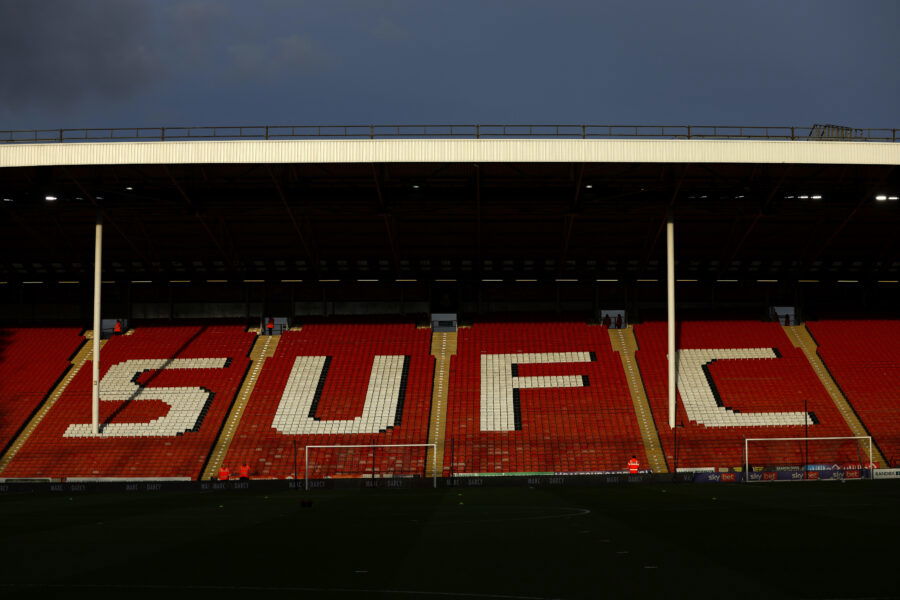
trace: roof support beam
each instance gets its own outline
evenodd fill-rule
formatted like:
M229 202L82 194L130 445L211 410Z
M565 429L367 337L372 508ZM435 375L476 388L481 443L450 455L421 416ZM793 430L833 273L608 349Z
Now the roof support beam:
M84 186L81 182L64 167L63 168L64 172L75 184L83 194L101 215L105 223L109 223L120 235L129 247L145 264L149 265L150 263L145 253L138 249L133 240L111 216L105 208L99 204L96 197L88 190Z
M812 261L818 260L856 215L860 211L863 206L872 201L874 196L896 170L898 167L892 166L886 170L878 181L870 186L860 197L858 201L854 207L828 237L812 258Z
M585 167L585 163L580 163L577 169L577 173L575 179L575 187L572 201L569 212L564 215L563 226L563 237L561 247L560 258L557 271L561 272L564 267L565 262L569 248L572 233L579 208L579 205L582 192L582 184Z
M280 180L276 177L271 165L267 165L267 171L276 191L278 197L281 202L284 209L287 214L304 252L311 264L312 269L317 273L320 267L317 250L312 240L307 238L303 231L301 224L289 203Z
M192 213L198 220L210 239L219 251L228 266L233 266L236 262L235 257L229 254L204 218L200 206L196 204L174 177L168 167L165 167L165 171L174 187L190 209Z
M479 164L474 164L475 174L475 206L476 228L476 255L478 263L477 268L479 272L483 271L484 264L482 240L483 236L482 208L481 203L481 168Z
M2 203L6 213L8 213L18 229L27 233L35 240L47 248L50 252L54 254L57 252L57 248L53 241L32 228L21 219L15 209L6 203Z
M774 200L776 194L780 191L785 180L791 169L791 165L785 165L780 177L775 185L771 187L769 192L761 205L759 210L750 224L735 246L727 262L730 263L734 261L758 223L764 216Z
M392 256L395 274L399 275L400 271L399 256L399 250L395 234L395 225L393 216L388 209L384 196L381 183L382 176L379 167L376 163L372 163L372 171L379 211L384 223L387 239Z
M645 258L645 264L649 263L653 255L654 250L659 238L666 227L668 221L673 212L675 203L684 181L687 172L691 164L685 164L682 168L677 180L675 187L668 201L665 206L664 214L660 221L655 233L649 245Z

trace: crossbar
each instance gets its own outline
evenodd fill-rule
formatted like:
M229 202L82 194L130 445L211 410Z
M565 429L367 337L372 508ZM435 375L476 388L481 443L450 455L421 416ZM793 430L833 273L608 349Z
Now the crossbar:
M309 449L334 448L392 448L415 447L430 447L435 450L432 454L433 466L433 487L437 489L437 456L435 443L427 443L425 444L372 444L350 445L309 445L304 447L304 478L305 482L304 489L309 491L309 473L308 469L309 463Z
M822 440L868 440L868 446L869 459L867 467L870 473L870 479L874 479L873 456L872 436L839 436L827 437L792 437L770 438L745 438L745 443L744 456L745 460L744 471L744 483L750 483L749 470L749 442L758 441L796 441L800 442Z

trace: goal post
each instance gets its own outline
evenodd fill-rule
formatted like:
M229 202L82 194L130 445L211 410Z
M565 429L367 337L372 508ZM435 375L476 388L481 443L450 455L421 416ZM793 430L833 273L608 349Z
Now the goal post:
M384 477L386 473L395 473L378 469L378 453L381 448L381 459L387 461L388 468L393 468L402 476L412 476L420 472L424 477L428 450L431 449L433 487L437 488L437 443L427 443L425 444L406 444L310 445L304 447L304 489L309 490L310 468L310 450L332 450L332 464L335 474L343 470L342 476L348 476L362 478L379 476ZM421 459L414 457L410 461L410 454L414 455L417 448L425 449ZM397 457L392 451L401 449L410 449L406 456ZM345 472L350 467L350 473Z
M744 457L744 482L776 480L777 476L771 475L771 470L789 470L806 472L831 470L832 472L847 469L863 471L868 470L870 479L874 478L873 445L871 436L836 436L826 437L745 438ZM770 473L770 477L751 477L751 469L758 466Z

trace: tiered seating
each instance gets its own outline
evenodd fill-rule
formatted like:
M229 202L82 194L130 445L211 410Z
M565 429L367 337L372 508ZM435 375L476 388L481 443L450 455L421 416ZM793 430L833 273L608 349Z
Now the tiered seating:
M254 477L288 477L304 477L304 447L313 445L427 444L434 359L430 354L430 329L417 329L412 324L386 324L324 325L314 324L283 334L274 356L266 361L225 460L225 465L232 469L246 461L250 464ZM423 476L426 449L359 448L355 449L315 449L310 451L310 477Z
M84 340L77 328L5 328L0 330L0 450L7 447L17 433L50 392L70 364L69 360Z
M680 356L676 423L683 425L675 434L668 426L666 339L666 324L657 322L635 326L639 349L637 356L659 433L670 467L674 467L676 434L677 438L677 467L727 467L743 465L744 438L781 437L803 437L807 431L803 411L812 413L808 427L809 437L852 436L845 422L800 350L794 348L778 324L746 321L680 323L678 345ZM807 445L793 443L756 445L750 461L755 463L797 465L803 463ZM856 444L849 443L839 446L814 443L808 446L810 463L858 462L860 458Z
M819 345L818 352L847 398L889 463L894 466L900 465L900 321L866 320L862 321L831 321L811 322L806 325Z
M198 477L248 366L248 354L255 336L240 326L211 326L141 327L133 335L116 337L108 341L101 354L101 392L100 415L102 436L92 436L90 428L91 364L87 362L2 475L9 477Z
M629 458L635 454L644 465L646 460L636 418L619 357L613 352L606 328L578 323L480 323L459 332L458 353L451 362L447 428L444 458L452 473L528 472L575 472L623 470Z

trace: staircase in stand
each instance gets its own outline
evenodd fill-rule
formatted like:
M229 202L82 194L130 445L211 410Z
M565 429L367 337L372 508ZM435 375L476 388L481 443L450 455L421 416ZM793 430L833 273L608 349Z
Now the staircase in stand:
M782 326L787 336L795 346L803 352L811 366L852 432L854 436L871 436L860 420L847 399L834 380L818 353L817 344L805 325L797 325L795 326ZM884 466L888 464L873 440L872 447L872 456L875 463L880 466ZM868 454L868 443L860 442L860 448Z
M224 461L250 397L253 391L266 359L273 356L280 340L281 335L258 335L250 354L251 365L226 419L202 476L202 479L206 480L215 478Z
M39 409L35 413L22 430L0 460L0 475L5 470L17 453L25 444L33 432L63 394L69 384L85 364L92 359L93 351L93 331L89 330L84 333L86 341L71 360L71 365L65 375L53 389ZM100 340L101 349L106 344L106 340Z
M426 477L443 476L444 447L447 413L447 401L449 385L449 374L451 357L457 353L457 332L437 332L432 334L432 344L431 353L435 358L435 366L428 443L436 444L435 448L428 447L426 458Z
M619 354L628 383L646 454L650 467L654 473L667 473L668 469L666 460L661 445L653 416L646 393L638 364L635 355L637 348L637 343L632 326L624 328L612 329L608 331L613 350Z

